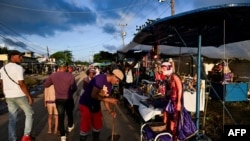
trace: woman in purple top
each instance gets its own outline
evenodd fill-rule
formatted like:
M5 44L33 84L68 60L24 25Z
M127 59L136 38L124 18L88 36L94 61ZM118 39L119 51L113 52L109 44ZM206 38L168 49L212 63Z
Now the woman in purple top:
M81 96L79 101L80 107L80 113L81 117L80 124L80 141L85 141L87 140L87 136L91 128L91 126L93 127L92 132L93 130L93 141L99 141L99 137L100 131L102 127L102 118L101 105L101 101L103 101L106 108L112 117L115 118L116 116L116 112L111 110L110 105L111 104L112 104L116 105L118 101L117 99L109 97L110 93L111 95L112 85L117 85L122 80L124 76L122 72L118 69L116 69L112 71L112 74L100 74L94 77L89 83L87 87Z
M50 85L54 85L56 99L55 101L58 113L58 121L59 129L61 137L61 141L66 141L66 137L64 124L65 112L67 113L68 125L68 130L69 132L73 130L74 126L73 121L73 112L74 104L73 95L74 93L77 89L77 87L74 75L68 72L67 73L67 68L66 64L60 64L57 72L52 74L48 77L44 83L44 87L46 88L50 86Z

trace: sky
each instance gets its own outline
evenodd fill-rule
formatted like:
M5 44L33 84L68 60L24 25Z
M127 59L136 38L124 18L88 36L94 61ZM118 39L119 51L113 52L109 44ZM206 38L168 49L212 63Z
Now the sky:
M93 57L93 54L103 51L114 53L133 40L134 35L137 31L137 26L143 25L149 19L154 20L158 18L163 18L171 16L170 0L165 0L165 2L160 2L157 0L20 0L0 0L0 46L18 50L24 52L34 52L36 56L47 56L59 51L70 50L75 61L92 61ZM177 14L200 8L217 5L233 3L250 3L250 0L174 0L175 6L174 5L175 14Z

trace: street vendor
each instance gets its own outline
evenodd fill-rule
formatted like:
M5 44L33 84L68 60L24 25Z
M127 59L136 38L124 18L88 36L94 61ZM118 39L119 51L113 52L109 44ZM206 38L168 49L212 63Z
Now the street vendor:
M181 80L179 76L173 72L173 68L171 63L169 62L163 62L161 66L162 73L164 74L166 83L166 90L170 92L169 97L166 97L168 100L167 104L163 112L164 117L163 120L165 124L166 122L167 131L171 133L174 141L180 140L184 140L188 138L193 135L196 131L197 130L191 116L184 107L183 104L183 89Z
M173 136L173 141L177 140L177 127L180 116L180 112L182 108L182 101L183 95L182 84L180 78L174 73L173 72L172 64L169 62L163 62L161 66L162 73L164 74L166 82L167 82L166 85L168 85L170 92L169 99L173 105L174 110L173 108L171 111L171 113L167 108L164 112L164 122L167 123L167 127L171 129L168 129Z
M231 71L228 65L225 65L223 69L223 79L222 83L224 84L228 83L233 82L234 75Z

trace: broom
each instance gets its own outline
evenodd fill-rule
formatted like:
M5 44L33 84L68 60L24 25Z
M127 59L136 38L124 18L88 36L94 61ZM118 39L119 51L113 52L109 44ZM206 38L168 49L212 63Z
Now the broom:
M115 119L113 116L112 127L112 135L108 137L108 141L119 141L120 135L119 134L115 134ZM115 105L114 107L114 112L115 110Z

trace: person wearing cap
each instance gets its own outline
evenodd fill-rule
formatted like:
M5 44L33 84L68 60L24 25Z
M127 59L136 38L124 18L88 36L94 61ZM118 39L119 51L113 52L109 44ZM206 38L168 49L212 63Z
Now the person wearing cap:
M18 140L17 137L16 133L17 125L16 125L18 118L18 109L20 108L24 111L25 117L25 121L24 134L21 139L21 141L31 141L31 137L30 134L32 129L33 121L33 116L34 112L31 106L33 102L33 98L32 98L24 81L24 70L22 66L20 64L22 60L22 56L25 54L15 50L11 50L8 55L9 63L2 67L0 71L1 76L0 74L1 87L5 96L8 108L9 115L8 136L8 140L10 141L14 141Z
M99 141L99 136L103 125L102 121L101 102L103 102L105 107L111 116L112 118L116 118L116 113L114 109L111 109L111 105L117 105L118 101L116 98L108 97L111 93L112 89L112 85L118 85L121 80L123 80L124 76L124 75L121 70L117 69L114 69L111 74L102 74L102 73L92 78L87 87L81 96L79 102L79 108L81 117L80 122L80 141L86 141L90 130L92 129L93 141Z
M167 123L167 127L170 129L168 129L173 136L173 141L177 140L177 127L180 116L180 112L182 108L182 100L183 96L182 94L183 92L182 87L182 83L180 78L173 72L173 68L171 63L169 62L165 62L161 64L161 70L163 74L165 77L167 91L171 92L170 93L169 95L167 94L170 104L171 102L174 109L174 112L172 113L168 111L170 110L166 108L166 109L164 112L164 122Z
M74 101L73 96L74 92L78 89L77 88L75 77L74 75L68 72L67 71L67 64L63 63L62 63L58 65L58 71L50 75L43 84L45 88L51 87L49 86L54 85L55 93L55 98L56 96L55 103L57 108L58 114L58 123L61 139L61 141L66 141L66 133L64 123L65 116L65 112L66 112L68 121L68 132L70 132L74 129L73 114Z

